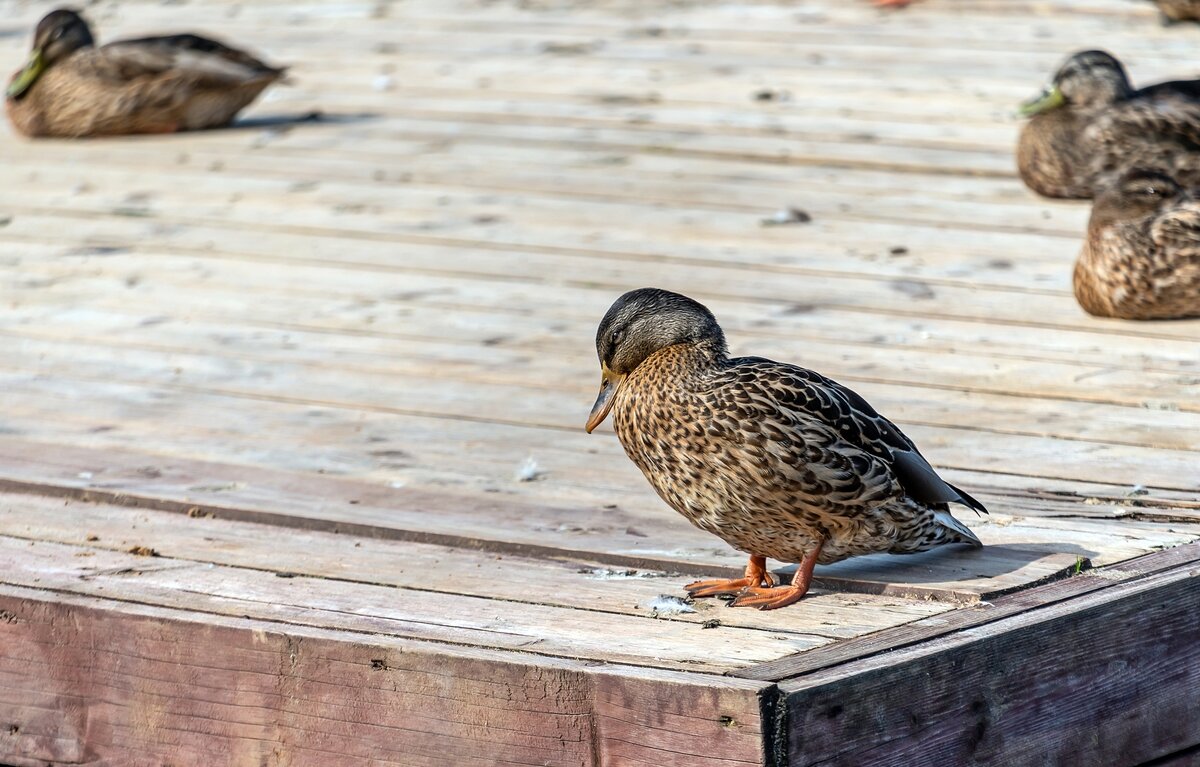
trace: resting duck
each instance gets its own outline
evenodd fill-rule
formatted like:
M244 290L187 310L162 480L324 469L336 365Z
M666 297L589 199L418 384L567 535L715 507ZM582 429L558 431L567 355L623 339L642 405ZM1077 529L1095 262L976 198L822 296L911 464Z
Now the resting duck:
M1162 165L1183 154L1200 151L1200 81L1173 81L1134 90L1120 61L1104 51L1085 51L1072 55L1059 69L1051 85L1039 96L1023 105L1020 113L1031 118L1020 134L1016 161L1021 178L1033 191L1048 197L1071 198L1092 198L1096 186L1122 170L1137 165Z
M709 310L689 297L646 287L621 296L602 319L595 342L602 369L601 389L585 428L591 433L612 411L616 432L627 454L667 503L694 524L751 556L743 578L694 582L685 587L693 597L737 595L731 605L774 609L797 602L809 589L814 566L872 552L910 553L949 543L981 544L974 534L951 515L947 503L958 503L980 512L986 511L978 501L941 479L911 441L855 392L811 370L760 358L728 358L724 334ZM790 585L776 588L766 568L766 557L800 564Z
M1167 23L1172 23L1184 21L1200 21L1200 0L1153 0Z
M1200 317L1200 183L1200 173L1171 175L1155 169L1132 169L1096 197L1088 227L1088 235L1074 271L1074 289L1077 300L1086 311L1096 316L1141 320Z
M27 136L74 137L172 132L226 126L268 86L282 77L285 69L272 67L244 52L193 34L125 40L96 47L89 26L77 12L62 9L46 14L37 27L28 64L12 78L6 93L7 112L15 128Z

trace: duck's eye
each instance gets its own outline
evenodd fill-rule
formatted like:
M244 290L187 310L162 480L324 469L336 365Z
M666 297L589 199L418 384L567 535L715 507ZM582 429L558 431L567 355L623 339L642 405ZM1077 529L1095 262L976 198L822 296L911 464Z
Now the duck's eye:
M615 348L617 346L618 346L623 337L623 331L619 330L613 330L610 335L610 345Z
M65 33L65 28L59 27L54 30L51 36L51 40L54 41L61 39Z

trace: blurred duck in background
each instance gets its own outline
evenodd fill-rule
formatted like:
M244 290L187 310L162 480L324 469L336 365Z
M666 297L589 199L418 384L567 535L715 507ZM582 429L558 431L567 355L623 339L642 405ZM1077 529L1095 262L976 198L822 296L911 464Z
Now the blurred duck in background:
M1131 169L1097 195L1089 224L1088 235L1074 271L1074 291L1081 306L1092 315L1135 320L1170 319L1200 317L1200 173L1174 174L1158 169Z
M1043 196L1059 198L1093 198L1096 186L1133 167L1172 167L1189 165L1200 148L1200 80L1166 82L1134 90L1120 61L1104 51L1092 50L1073 54L1059 69L1052 82L1041 95L1023 105L1020 114L1030 118L1020 134L1017 153L1018 170L1025 185Z
M1152 0L1162 13L1164 21L1170 24L1185 21L1200 21L1200 0Z
M245 52L197 35L184 34L117 41L97 48L87 22L74 10L58 9L45 16L37 26L28 63L11 80L6 93L6 110L15 128L27 136L72 137L174 132L226 126L265 89L283 76L285 70L268 65Z

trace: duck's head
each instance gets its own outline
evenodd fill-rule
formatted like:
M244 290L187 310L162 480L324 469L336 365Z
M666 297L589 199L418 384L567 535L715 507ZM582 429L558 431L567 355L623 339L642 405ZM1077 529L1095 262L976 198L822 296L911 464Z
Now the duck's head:
M1123 173L1096 195L1091 216L1090 227L1095 228L1106 227L1115 223L1137 221L1156 215L1170 207L1185 201L1190 192L1167 170L1147 168L1134 168Z
M8 99L19 99L27 92L47 68L80 49L93 46L94 39L86 22L77 12L67 9L58 9L46 15L37 25L29 59L25 67L14 76L6 92Z
M723 332L711 312L701 304L682 295L655 288L642 288L624 294L611 306L600 323L596 338L596 348L602 370L602 379L600 391L586 425L589 433L604 421L612 407L617 393L629 374L652 355L662 349L680 344L708 343L719 353L725 353L725 341Z
M1030 117L1066 106L1077 107L1086 109L1111 104L1130 95L1133 90L1123 66L1112 54L1098 50L1075 53L1061 66L1050 85L1037 97L1024 103L1019 110L1023 117Z

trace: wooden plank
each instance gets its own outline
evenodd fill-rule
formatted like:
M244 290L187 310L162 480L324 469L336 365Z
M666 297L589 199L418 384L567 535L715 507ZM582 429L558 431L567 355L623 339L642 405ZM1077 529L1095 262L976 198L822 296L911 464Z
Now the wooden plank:
M43 251L34 243L25 243L12 251L28 257L28 287L43 288L34 304L28 292L12 298L32 310L111 311L123 305L118 297L136 287L143 318L219 318L236 309L239 322L318 332L386 338L423 337L479 344L481 335L509 347L526 348L539 341L582 351L581 345L555 342L550 331L589 327L597 321L587 307L603 307L610 290L559 288L562 294L531 307L510 303L509 296L527 298L537 285L502 288L492 304L479 304L470 285L484 274L421 275L414 290L392 292L371 273L350 281L341 271L391 272L382 249L360 247L357 262L343 266L319 253L299 263L315 278L329 282L324 292L309 290L302 281L282 287L266 280L272 266L296 268L296 260L276 258L265 245L260 253L217 253L172 242L133 258L115 257L140 247L125 238L111 240L101 237L73 250ZM1060 329L1053 337L1038 328L1008 324L999 338L996 329L965 320L949 318L894 318L882 327L863 327L856 309L787 300L749 301L718 297L713 301L731 334L777 348L801 338L840 344L846 353L879 347L930 354L963 353L991 365L1018 361L1092 367L1069 375L1084 398L1089 387L1109 382L1105 371L1187 373L1181 383L1195 379L1197 337L1167 337L1149 327L1107 324L1073 330ZM278 294L269 306L246 306L244 290L249 286ZM173 294L185 290L205 297L182 314ZM393 313L415 324L408 333L377 323ZM198 237L236 239L214 228L191 232ZM305 305L322 309L315 317L302 316L297 310ZM232 265L230 260L263 263L258 269ZM427 258L450 255L452 250L433 248ZM422 320L437 312L443 319L442 326ZM101 269L89 253L103 257L109 266ZM174 264L171 253L189 259ZM298 242L288 239L277 244L290 247ZM198 280L199 264L207 265Z
M732 627L722 631L705 630L702 624L657 620L647 607L639 616L589 609L573 609L537 603L536 599L519 602L416 588L411 589L340 579L301 576L279 579L273 572L128 553L151 550L146 545L119 552L97 549L81 552L74 546L0 537L0 550L8 565L0 583L167 606L218 615L255 617L287 624L298 624L469 646L491 647L553 657L568 657L599 662L720 673L826 644L827 638L792 632L775 633Z
M764 686L686 674L548 660L515 653L472 649L241 618L231 618L4 585L0 589L0 717L9 727L0 745L0 758L16 766L86 760L157 767L166 762L255 764L281 759L295 765L443 765L448 756L463 765L592 765L597 754L625 753L632 759L725 767L761 763L758 693ZM664 736L663 719L691 734L690 739Z
M897 649L917 645L962 631L1026 613L1031 610L1061 603L1114 586L1119 583L1136 581L1160 572L1194 565L1200 561L1200 544L1193 543L1169 550L1155 553L1024 591L999 597L993 603L923 620L858 639L841 642L824 652L762 664L739 674L748 678L775 680L797 678L820 671L833 669L841 665L871 658Z
M162 344L146 345L37 334L21 335L3 364L6 371L37 369L61 377L102 378L160 387L164 384L261 398L308 399L389 408L414 413L441 413L453 416L570 429L578 422L560 415L580 410L593 384L584 389L584 372L591 373L590 349L573 349L574 365L516 353L507 365L494 353L466 348L452 362L444 357L410 354L364 364L336 363L336 354L307 360L292 352L277 356L229 352L222 333L205 349ZM984 411L969 424L973 431L1019 436L1051 437L1080 443L1162 449L1162 462L1172 461L1171 453L1200 451L1200 409L1148 409L1132 402L1097 402L1030 393L963 391L949 386L895 383L869 376L882 362L869 362L857 368L869 374L840 376L899 423L954 429L963 428L963 414L980 407ZM1195 385L1161 390L1162 402L1171 403ZM400 377L410 383L401 391L387 390L382 383ZM835 376L845 368L836 362L825 371ZM119 351L121 362L115 367L112 361Z
M257 570L288 578L303 576L367 585L390 586L424 591L638 616L703 625L716 619L720 628L751 628L829 638L857 636L952 609L948 603L857 594L815 593L792 611L725 610L720 600L701 600L689 605L691 612L657 612L653 607L662 595L683 597L683 585L691 579L668 570L616 569L587 559L564 557L549 559L509 553L501 555L472 548L364 538L311 531L281 530L274 526L187 515L26 495L0 495L0 535L29 541L58 543L78 547L74 557L93 558L98 551L123 552L140 545L172 560Z
M1195 767L1200 761L1200 745L1195 746L1145 763L1138 767Z
M1193 563L1058 604L1037 609L927 643L779 685L787 700L788 755L790 764L911 764L915 758L950 764L976 761L1028 766L1063 759L1131 766L1186 748L1200 740L1200 724L1192 714L1200 707L1200 649L1193 639L1200 630L1200 571Z
M256 402L252 426L212 422L211 413L231 411L229 400L193 390L170 400L174 420L187 426L164 436L159 413L165 402L163 394L148 395L130 387L91 383L85 389L59 381L37 381L34 395L25 376L10 376L3 379L14 407L20 407L20 417L10 413L3 423L10 432L83 447L125 446L143 451L175 453L225 463L233 461L292 470L316 470L354 476L380 484L499 493L546 504L596 504L598 491L606 497L604 505L651 512L662 507L648 501L642 478L627 469L616 442L587 437L578 432L531 431L519 426L364 412L352 413L326 407L299 410L285 403ZM1083 485L1007 474L952 471L947 476L983 497L993 511L1026 518L1045 516L1159 520L1179 523L1196 516L1195 495L1117 485ZM515 482L512 474L520 462L533 454L546 474L534 483ZM290 434L289 447L264 450L257 433ZM63 405L83 395L97 403L80 418ZM147 395L158 403L146 412L144 428L132 414L144 408ZM111 400L120 409L109 413L99 404Z
M404 389L386 388L392 378L361 373L351 379L327 368L301 369L277 364L274 370L182 353L165 356L129 350L120 366L107 353L82 346L76 356L59 360L37 352L33 341L20 344L5 367L21 360L20 349L29 348L28 365L55 372L54 381L88 389L115 381L158 391L150 400L181 399L188 395L215 395L245 402L260 401L520 426L575 434L579 428L571 413L583 412L594 384L579 375L570 392L556 391L540 380L531 385L470 381L460 377L407 377ZM1132 408L1111 410L1128 426L1124 434L1099 422L1094 435L1075 435L1043 424L1058 422L1055 411L1098 414L1110 412L1105 406L1088 403L1038 403L1027 408L1046 417L1012 425L1026 400L980 393L956 394L905 387L869 384L855 387L896 420L936 464L958 468L1037 475L1091 482L1117 482L1184 491L1194 488L1195 460L1186 438L1169 428L1172 421L1194 419L1196 415L1165 411L1151 418ZM964 425L965 414L993 404L968 426ZM280 391L281 382L304 382L301 391ZM1130 434L1144 422L1157 420L1160 428ZM948 461L940 456L953 453L959 458ZM144 395L138 408L148 406ZM236 410L246 405L230 404Z
M580 507L555 508L512 501L485 494L470 496L388 487L331 478L202 462L174 460L147 464L145 453L95 452L0 438L5 469L4 489L98 500L175 512L210 511L220 518L293 527L547 557L582 557L616 567L673 570L689 574L728 574L744 568L744 555L720 545L717 540L670 517L629 517L622 509L592 508L595 520L587 529L579 526ZM819 586L900 596L913 595L972 602L1026 585L1065 576L1088 561L1079 554L1036 543L991 546L979 551L947 548L903 557L880 555L858 558L819 573ZM217 489L213 501L202 498L208 489ZM641 536L627 533L634 523Z

